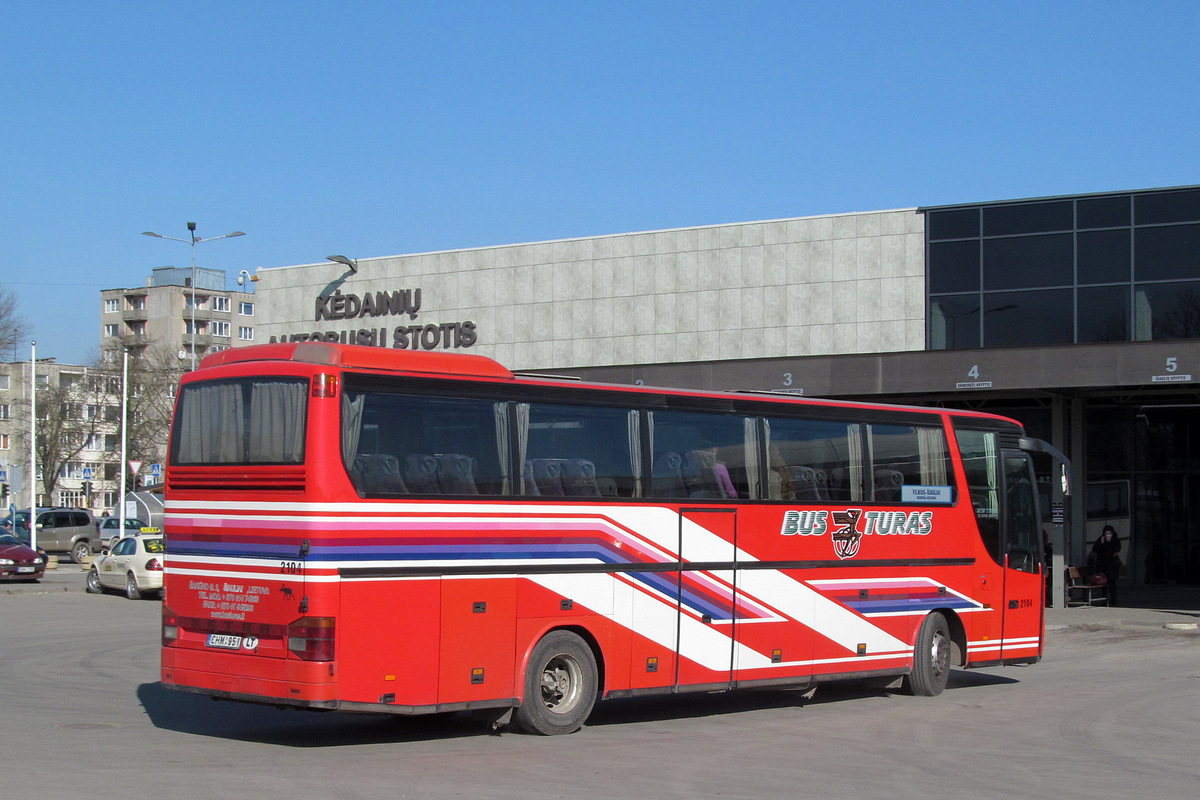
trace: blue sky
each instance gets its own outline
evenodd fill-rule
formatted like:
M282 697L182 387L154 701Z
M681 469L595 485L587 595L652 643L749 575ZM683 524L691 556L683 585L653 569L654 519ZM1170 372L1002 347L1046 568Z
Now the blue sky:
M186 221L196 221L200 237L244 230L247 236L198 247L198 266L228 270L319 262L330 252L365 257L759 219L1200 183L1199 3L1191 2L605 2L316 2L160 2L8 0L0 12L0 286L17 293L42 355L81 363L99 346L99 290L141 285L155 266L189 264L188 246L141 236L144 229L186 239Z

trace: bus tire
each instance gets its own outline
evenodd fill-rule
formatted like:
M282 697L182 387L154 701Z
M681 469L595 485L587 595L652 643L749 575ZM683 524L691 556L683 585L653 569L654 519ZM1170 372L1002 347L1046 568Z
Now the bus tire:
M908 677L906 682L912 694L919 696L938 696L945 688L949 677L952 648L949 626L944 616L939 611L928 615L923 621L916 638L912 671Z
M524 677L524 692L521 706L516 709L515 720L518 727L528 733L547 735L567 734L579 730L594 706L598 690L598 674L597 663L590 647L576 634L563 630L557 630L549 633L538 642L530 657Z

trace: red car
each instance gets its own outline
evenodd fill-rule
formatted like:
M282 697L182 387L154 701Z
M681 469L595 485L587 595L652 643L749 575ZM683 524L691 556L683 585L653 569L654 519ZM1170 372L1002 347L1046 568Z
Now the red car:
M16 535L3 532L0 536L0 580L27 580L36 582L43 577L46 565L45 557L23 543Z

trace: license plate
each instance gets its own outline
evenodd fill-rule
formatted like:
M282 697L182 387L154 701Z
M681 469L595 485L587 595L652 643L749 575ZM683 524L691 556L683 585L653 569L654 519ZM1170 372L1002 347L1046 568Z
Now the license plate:
M231 649L236 650L241 648L242 644L242 637L240 636L213 633L208 636L206 643L208 647L223 649Z
M32 566L18 566L17 573L33 573L36 571L36 567Z

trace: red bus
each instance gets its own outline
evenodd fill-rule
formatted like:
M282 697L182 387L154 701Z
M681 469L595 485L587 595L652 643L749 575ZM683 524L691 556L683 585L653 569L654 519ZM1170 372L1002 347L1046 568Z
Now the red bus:
M580 729L599 698L772 686L800 687L846 678L899 679L916 695L939 695L952 668L1037 662L1043 652L1043 543L1030 450L1035 446L1014 420L966 411L816 400L771 393L727 393L591 384L545 376L516 375L487 357L308 342L247 347L212 354L182 380L173 421L165 486L167 551L161 676L164 686L232 700L315 709L413 714L482 709L529 732L556 734Z

